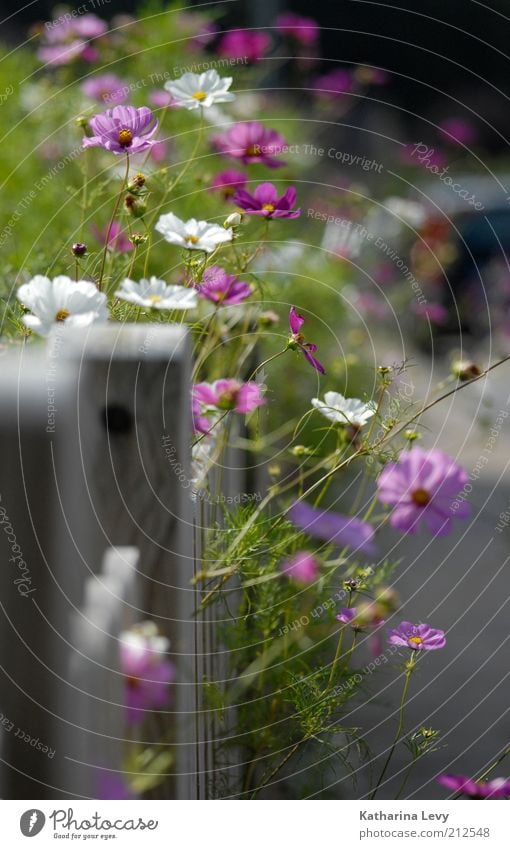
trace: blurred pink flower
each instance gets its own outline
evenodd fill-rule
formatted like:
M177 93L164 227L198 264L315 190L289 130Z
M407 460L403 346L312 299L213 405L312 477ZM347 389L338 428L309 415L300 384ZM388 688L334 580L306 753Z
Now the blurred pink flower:
M120 78L113 74L105 74L92 77L88 79L82 84L81 89L86 96L96 101L110 103L122 103L127 99L128 93L126 90L127 86Z
M289 313L289 324L291 335L286 346L293 350L300 350L307 360L318 373L325 374L325 370L323 366L312 354L316 352L317 347L314 343L306 342L301 332L301 328L305 321L304 317L297 313L295 306L292 306Z
M136 724L143 721L145 712L166 706L169 700L169 684L175 680L175 668L167 658L169 643L167 639L159 634L155 625L150 622L145 622L119 635L121 669L125 678L127 718L130 724Z
M231 169L233 170L226 170L219 173L212 179L210 186L211 190L219 190L225 200L232 199L238 189L244 188L247 181L247 176L242 172L238 171Z
M62 17L45 25L40 47L37 54L42 61L51 65L65 65L79 58L89 62L95 61L98 57L98 53L91 43L91 40L98 38L106 33L108 29L107 23L93 14L86 14L79 17L69 19Z
M202 297L216 304L223 306L235 305L240 303L250 296L253 290L251 286L246 282L237 279L235 275L229 274L222 268L218 266L210 266L205 271L202 277L202 282L197 288L198 294Z
M258 31L238 29L225 32L220 39L216 49L219 55L232 58L244 58L249 62L254 62L262 58L268 52L271 41L267 33Z
M443 121L439 126L439 128L448 143L453 144L457 144L469 146L473 145L478 139L478 133L473 123L468 120L456 117L452 117Z
M294 555L291 559L283 562L280 567L284 575L300 583L305 584L313 583L317 578L319 571L319 564L315 557L308 551L300 551Z
M412 307L414 313L419 316L430 320L432 323L440 325L444 324L448 318L448 309L441 304L431 302L433 303L415 303Z
M108 242L108 249L116 252L123 253L133 250L133 245L126 234L121 228L118 222L114 221L111 227ZM104 247L107 235L108 226L100 227L93 223L90 228L95 239Z
M276 29L283 35L289 37L304 46L308 46L315 45L318 41L320 32L318 24L315 20L289 11L280 14L276 20Z
M259 163L271 168L281 167L286 164L274 158L279 155L286 146L285 140L277 130L265 128L259 121L251 121L243 123L236 124L223 133L212 138L213 144L219 152L241 161L246 164Z
M320 76L315 79L312 86L318 96L325 98L334 98L336 95L350 92L353 88L353 72L347 69L340 68L328 72Z

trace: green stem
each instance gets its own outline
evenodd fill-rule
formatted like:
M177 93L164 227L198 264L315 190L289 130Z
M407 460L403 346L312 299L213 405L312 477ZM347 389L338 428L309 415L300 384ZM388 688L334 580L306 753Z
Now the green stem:
M407 665L404 685L399 712L399 721L396 734L387 758L374 790L369 798L373 801L386 773L396 747L400 739L404 726L404 711L411 675L416 664L416 659L412 656Z
M486 778L510 753L510 744L504 750L500 756L476 779L475 778L476 782L480 782L486 779Z
M121 200L128 182L129 170L129 155L126 150L126 169L123 181L122 182L121 189L117 197L110 221L108 226L103 253L101 267L97 286L99 290L101 290L105 266L111 232L115 218L117 214Z

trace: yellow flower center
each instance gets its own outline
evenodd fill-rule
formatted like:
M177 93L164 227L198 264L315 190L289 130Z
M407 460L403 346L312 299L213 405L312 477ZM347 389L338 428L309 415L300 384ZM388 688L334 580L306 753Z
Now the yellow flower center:
M118 133L118 140L119 144L123 147L128 147L131 145L133 136L131 130L127 129L121 129Z
M246 155L251 157L260 155L260 145L255 144L247 147L245 153L246 151Z
M197 244L199 240L199 238L197 236L193 235L187 235L184 240L191 244Z
M426 506L430 501L430 495L426 490L422 488L417 488L419 489L414 490L412 494L412 498L415 504L419 506Z
M158 295L149 295L147 299L153 304L159 303L163 300L162 296Z
M207 95L207 92L199 90L195 92L194 92L192 96L195 99L200 102L201 102L206 99Z
M266 203L262 205L262 209L267 212L271 213L275 211L275 207L274 204L270 203Z
M56 313L55 317L55 321L58 322L63 322L70 316L70 312L65 309L61 309Z
M419 636L411 636L408 641L416 645L420 645L423 643L423 639Z

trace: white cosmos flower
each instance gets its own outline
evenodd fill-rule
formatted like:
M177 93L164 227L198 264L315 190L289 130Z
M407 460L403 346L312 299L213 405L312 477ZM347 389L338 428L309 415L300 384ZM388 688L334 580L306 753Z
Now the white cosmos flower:
M328 419L333 422L346 425L363 426L375 414L375 408L372 402L367 403L355 398L346 398L339 393L331 391L324 394L325 402L317 398L312 399L312 405L324 415Z
M209 222L192 218L184 222L171 212L161 216L155 226L156 230L163 235L164 239L171 244L179 245L188 249L201 250L211 254L220 243L232 241L233 236L232 228L225 228Z
M190 110L197 109L201 106L210 107L216 103L231 101L235 100L235 95L228 91L232 83L232 77L221 78L215 69L211 69L199 74L188 72L176 80L170 80L165 83L164 87L172 96L177 105L182 106Z
M107 299L104 293L99 292L95 284L83 280L76 282L66 276L57 276L53 280L41 275L36 275L29 283L21 285L16 295L23 305L31 310L31 314L24 315L22 321L29 328L41 336L48 336L54 324L60 322L76 327L84 327L96 322L105 322L108 318Z
M126 278L121 282L121 288L114 294L117 298L140 306L157 309L172 310L185 310L195 308L197 304L197 295L195 290L179 285L167 285L164 281L153 276L149 279L142 279L138 283Z

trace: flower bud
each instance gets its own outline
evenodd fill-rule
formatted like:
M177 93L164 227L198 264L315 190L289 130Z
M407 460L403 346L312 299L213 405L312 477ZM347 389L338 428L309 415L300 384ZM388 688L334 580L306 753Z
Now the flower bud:
M147 205L145 201L141 199L137 198L130 194L125 196L124 204L126 209L133 217L138 218L143 217L147 209Z
M137 233L133 233L129 238L133 245L138 246L144 244L148 238L147 234Z
M80 257L84 256L87 252L87 246L83 243L74 243L71 250L75 257Z
M404 432L404 438L408 440L410 442L416 441L416 440L420 439L422 434L418 431L413 429L406 429Z
M479 376L482 374L481 368L474 362L466 360L461 360L453 362L451 369L453 375L462 381L467 381Z
M241 225L243 221L243 215L237 212L233 212L226 219L223 225L226 229L231 227L235 228Z
M77 117L76 120L76 125L81 128L85 130L89 129L88 121L86 117L81 115L81 116Z
M279 322L280 318L275 312L270 310L261 313L258 317L258 323L260 327L269 327Z
M290 453L297 457L310 455L313 451L313 450L303 445L296 445L291 449Z
M137 173L134 177L133 176L128 184L127 190L133 194L137 194L144 186L146 181L145 175L141 173Z

